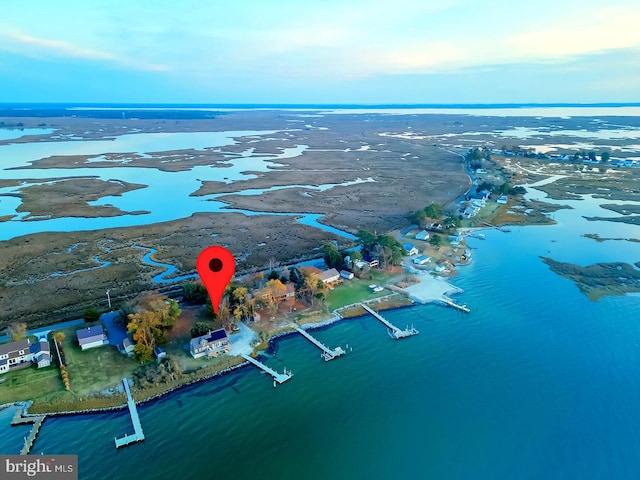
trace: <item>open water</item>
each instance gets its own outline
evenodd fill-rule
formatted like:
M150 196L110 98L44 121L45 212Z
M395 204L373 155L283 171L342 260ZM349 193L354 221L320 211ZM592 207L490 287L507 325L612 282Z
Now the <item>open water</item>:
M314 332L328 346L348 345L354 349L344 357L325 364L317 349L299 335L281 338L266 362L280 371L285 367L295 373L292 380L274 389L271 378L250 366L187 388L138 408L147 440L118 451L114 446L114 437L133 432L127 412L47 418L31 453L79 454L80 479L188 479L192 478L275 479L636 479L640 470L640 296L609 297L591 303L572 282L555 274L542 262L539 255L585 264L601 261L639 261L639 244L623 241L595 242L580 235L597 232L604 238L625 228L626 237L640 238L640 226L585 221L581 209L556 212L557 226L513 228L511 232L486 231L486 240L470 240L475 258L473 264L462 269L454 283L466 291L458 297L473 308L469 315L431 304L386 312L386 317L400 327L413 323L421 334L397 342L389 338L384 327L370 316L339 322ZM18 453L26 427L8 427L12 408L0 412L0 453ZM588 200L581 204L586 211L599 210Z
M511 233L486 231L486 240L470 240L475 262L460 271L454 282L466 291L458 297L473 310L467 315L432 304L387 312L385 316L401 328L412 323L421 334L398 342L390 339L382 325L370 316L342 322L314 331L324 344L353 347L345 357L325 364L316 348L298 334L280 339L265 362L280 371L285 367L295 373L293 380L273 389L271 378L250 366L173 393L138 407L146 441L116 451L113 438L133 431L127 411L47 418L31 453L78 454L81 479L330 479L637 479L640 468L640 294L606 298L591 303L572 282L551 272L539 256L586 265L598 262L639 262L640 244L621 240L597 242L581 235L594 232L605 238L640 238L640 227L613 222L589 222L581 216L613 216L589 197L582 201L562 201L576 208L555 212L556 226L513 228ZM8 427L15 408L0 409L0 453L17 454L29 427Z

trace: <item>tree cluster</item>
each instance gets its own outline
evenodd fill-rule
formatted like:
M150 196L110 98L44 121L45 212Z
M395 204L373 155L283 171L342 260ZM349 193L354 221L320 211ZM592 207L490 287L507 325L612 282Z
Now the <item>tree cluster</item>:
M173 326L181 313L178 303L174 300L169 300L166 296L150 293L142 296L139 300L135 309L135 313L129 313L127 317L128 321L127 328L128 332L133 334L133 338L135 343L134 350L135 355L138 360L143 363L151 359L153 355L153 348L157 345L161 345L167 342L167 333Z
M411 219L413 223L422 227L423 227L427 224L429 220L438 220L443 216L442 208L439 204L433 203L423 209L416 211L413 215Z
M362 256L378 260L380 267L384 269L392 265L399 265L407 253L401 243L393 237L389 235L380 235L362 230L360 230L357 235L361 246Z
M138 369L133 375L134 381L139 388L149 388L158 386L164 384L170 383L178 379L182 376L182 372L177 362L169 356L157 364L149 364Z

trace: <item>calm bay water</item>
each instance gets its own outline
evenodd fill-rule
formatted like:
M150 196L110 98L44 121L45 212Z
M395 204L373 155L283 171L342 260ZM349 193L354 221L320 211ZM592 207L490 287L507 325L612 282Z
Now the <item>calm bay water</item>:
M621 261L640 260L640 248L629 242L597 242L579 237L582 233L598 231L605 238L611 229L625 228L627 236L640 238L640 227L583 220L579 209L556 212L558 226L513 228L511 233L486 231L487 240L470 240L476 260L456 277L455 283L466 290L459 298L474 309L467 315L432 304L387 312L386 317L400 327L413 323L421 334L401 341L390 340L383 326L369 316L341 322L314 332L319 339L331 346L349 344L354 349L343 358L325 364L318 350L298 335L279 340L274 356L266 356L266 363L281 371L284 366L295 373L293 380L274 389L271 380L252 366L176 392L138 409L147 440L116 452L112 439L132 430L127 412L47 418L32 453L78 453L82 479L209 478L212 474L226 478L337 479L429 478L436 479L512 479L636 478L640 467L640 385L637 373L640 360L640 296L610 297L591 303L572 282L550 272L538 256L588 264L610 257ZM17 453L23 433L7 427L12 409L0 412L0 452Z
M596 242L581 235L594 232L605 238L640 238L640 227L613 222L589 222L581 216L613 216L612 212L599 208L593 199L560 202L576 208L555 212L556 226L513 228L510 234L487 230L485 241L469 239L475 262L462 270L453 282L466 291L458 297L473 308L469 316L438 306L421 306L384 313L387 318L400 327L413 323L421 334L401 341L392 341L381 324L369 317L340 322L314 332L328 346L349 344L354 349L343 358L325 364L315 347L298 335L278 340L276 352L264 361L281 372L285 366L296 374L291 381L274 389L271 379L251 366L179 391L138 408L147 440L117 451L113 439L133 430L127 412L47 418L32 452L79 454L81 479L265 478L284 479L579 479L636 479L640 466L640 384L637 377L640 358L640 296L610 297L591 303L572 282L551 272L539 256L586 265L597 262L640 261L640 246L628 241ZM8 427L15 408L0 410L0 453L17 453L29 427ZM185 195L198 186L191 174L185 174Z

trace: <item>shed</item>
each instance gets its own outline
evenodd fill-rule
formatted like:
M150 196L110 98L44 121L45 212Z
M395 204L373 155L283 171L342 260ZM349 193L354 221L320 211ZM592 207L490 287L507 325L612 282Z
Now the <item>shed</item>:
M344 279L350 280L354 278L354 274L352 272L345 270L341 270L340 273L340 277Z

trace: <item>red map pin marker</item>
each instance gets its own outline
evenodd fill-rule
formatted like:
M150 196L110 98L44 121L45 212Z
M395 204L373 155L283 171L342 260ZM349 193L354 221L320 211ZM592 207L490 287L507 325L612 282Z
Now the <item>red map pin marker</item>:
M196 262L196 269L211 298L212 306L217 315L220 303L225 289L233 276L235 269L235 261L233 255L226 249L219 246L210 246L203 250L199 255Z

